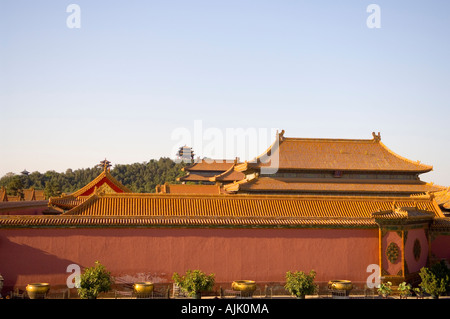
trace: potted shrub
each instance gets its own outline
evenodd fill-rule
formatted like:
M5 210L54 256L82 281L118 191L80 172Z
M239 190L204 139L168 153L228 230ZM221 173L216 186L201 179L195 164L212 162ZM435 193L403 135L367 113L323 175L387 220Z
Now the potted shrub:
M399 284L398 288L399 294L400 292L400 296L401 300L403 298L407 299L407 297L411 295L411 285L405 282L403 282Z
M186 292L190 297L194 297L196 299L201 299L201 293L206 291L210 291L213 289L215 282L215 274L206 275L205 273L199 270L187 270L186 275L180 276L176 271L173 275L172 278L177 285Z
M381 283L380 286L377 291L378 291L379 294L382 295L383 298L387 298L392 292L392 283L389 281L385 283Z
M111 288L113 280L110 274L103 265L96 261L95 266L85 269L83 274L81 274L80 279L80 288L78 288L78 293L81 299L96 299L99 293L104 292L108 292Z
M311 270L308 275L302 271L298 271L294 272L288 271L285 276L286 280L285 289L289 291L293 295L300 299L304 299L306 295L310 295L314 293L316 288L314 281L316 274L315 270Z
M412 289L418 299L422 299L424 295L424 292L422 288L420 287L416 287L418 288L414 288Z
M432 296L432 298L439 298L439 296L446 292L446 288L448 284L449 280L449 276L447 275L443 278L438 277L435 273L426 267L422 267L419 274L422 281L419 285L423 290L423 291Z

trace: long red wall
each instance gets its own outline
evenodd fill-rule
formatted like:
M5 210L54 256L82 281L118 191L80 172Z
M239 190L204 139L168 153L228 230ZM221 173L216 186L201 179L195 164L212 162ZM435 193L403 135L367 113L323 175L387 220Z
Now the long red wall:
M67 277L70 273L65 272L69 264L79 264L81 268L93 266L97 259L116 277L116 282L130 282L150 280L156 283L170 282L173 272L183 273L188 269L200 269L206 273L216 273L216 283L226 283L242 279L255 280L259 282L283 282L286 271L301 270L307 272L313 268L317 273L316 281L327 281L333 279L345 279L364 283L370 274L365 271L370 264L378 264L378 229L237 229L161 228L157 229L147 228L75 228L60 229L38 228L36 229L0 229L0 272L5 280L5 287L22 287L31 282L48 282L53 286L65 285Z

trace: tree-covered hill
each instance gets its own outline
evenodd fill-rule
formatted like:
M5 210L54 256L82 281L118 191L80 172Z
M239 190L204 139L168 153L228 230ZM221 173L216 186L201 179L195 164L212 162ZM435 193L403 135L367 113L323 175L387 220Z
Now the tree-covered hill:
M44 173L37 172L33 172L28 175L9 173L0 178L0 187L5 186L9 195L19 195L21 190L32 188L45 190L46 197L53 196L57 196L62 193L71 193L81 188L98 176L103 169L96 166L92 168L86 168L73 170L69 168L64 173L60 173L53 171L48 171ZM134 192L154 192L156 185L166 183L164 182L177 183L176 178L186 174L180 169L186 165L184 162L178 163L169 158L161 158L158 160L153 159L148 162L129 164L119 164L114 166L110 171L111 175Z

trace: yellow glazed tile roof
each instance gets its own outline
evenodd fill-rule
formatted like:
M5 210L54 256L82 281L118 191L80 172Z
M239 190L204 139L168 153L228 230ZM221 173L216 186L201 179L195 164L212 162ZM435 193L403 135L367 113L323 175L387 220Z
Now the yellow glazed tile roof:
M410 207L415 207L422 212L428 213L436 219L440 220L444 217L434 199L430 197L413 198L397 197L376 197L311 196L259 195L205 195L139 194L127 193L129 194L93 194L80 205L61 215L47 216L0 216L0 228L17 227L127 227L263 227L307 227L374 228L378 227L373 214L380 218L390 218L393 207L400 207L404 210ZM439 222L441 228L449 224Z
M85 202L65 213L64 215L103 216L131 216L178 217L200 218L207 217L246 218L305 218L372 218L372 213L380 210L384 211L391 209L394 202L399 206L406 207L416 206L420 209L430 211L437 217L443 217L442 213L434 200L428 198L376 197L308 196L262 195L209 195L135 194L130 193L126 194L116 194L92 195Z
M318 180L314 181L305 179L283 178L259 177L249 181L245 180L239 181L233 184L224 185L224 189L231 192L244 191L255 192L259 191L284 192L294 191L299 192L325 192L329 193L333 192L364 193L404 193L409 194L431 192L441 190L439 187L419 181L408 183L388 182L382 183L376 180L364 181L366 180L342 180L336 181L336 179L332 180Z
M270 228L275 227L301 227L308 228L312 227L325 228L333 227L346 228L375 228L378 226L373 219L331 218L326 219L322 218L281 218L277 219L269 218L236 218L206 217L202 218L174 217L163 218L142 216L84 216L62 215L50 216L44 215L22 216L0 216L0 228L11 228L18 227L22 228L33 227L98 227L161 227L248 227L252 228L259 227L266 227Z
M237 165L237 169L243 171L249 168L257 168L272 165L277 165L278 169L336 170L373 171L388 171L417 172L424 173L432 170L432 166L421 164L420 162L407 159L395 153L386 147L381 141L380 135L373 134L373 139L330 139L308 138L290 138L284 137L284 130L275 142L262 154L252 161ZM271 162L265 162L265 156L270 153L272 157Z

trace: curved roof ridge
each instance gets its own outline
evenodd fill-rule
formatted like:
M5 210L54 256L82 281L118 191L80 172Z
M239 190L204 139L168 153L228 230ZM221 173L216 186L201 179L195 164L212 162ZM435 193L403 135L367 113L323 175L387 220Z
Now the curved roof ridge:
M221 181L225 179L226 177L231 176L232 176L233 173L240 174L242 175L240 179L232 180L234 181L232 182L241 180L246 177L240 171L236 170L235 169L238 164L237 158L236 158L234 163L225 171L221 173L216 175L209 178L209 181L215 182L216 181Z
M280 144L285 140L286 140L286 137L284 137L284 130L282 130L279 134L277 130L277 132L276 137L273 143L267 148L265 152L264 152L258 156L257 156L252 160L248 162L251 163L258 163L261 157L266 156L268 155L265 155L272 151L272 148L277 145L279 149Z
M89 196L84 202L77 206L71 209L66 212L61 214L62 215L79 215L81 210L92 203L94 203L99 197L97 193L95 192Z
M420 161L414 161L400 155L396 153L390 149L384 144L379 140L377 142L381 147L392 155L402 160L415 165L416 165L423 168L422 169L421 171L426 172L431 171L433 168L433 166L428 165L420 163Z
M131 193L131 190L118 181L112 176L108 170L103 170L96 178L80 189L72 193L71 196L77 197L83 194L93 188L97 184L104 178L106 178L125 193Z
M236 162L225 171L219 174L212 176L214 177L209 178L210 181L215 181L216 179L224 176L232 171L236 165Z

